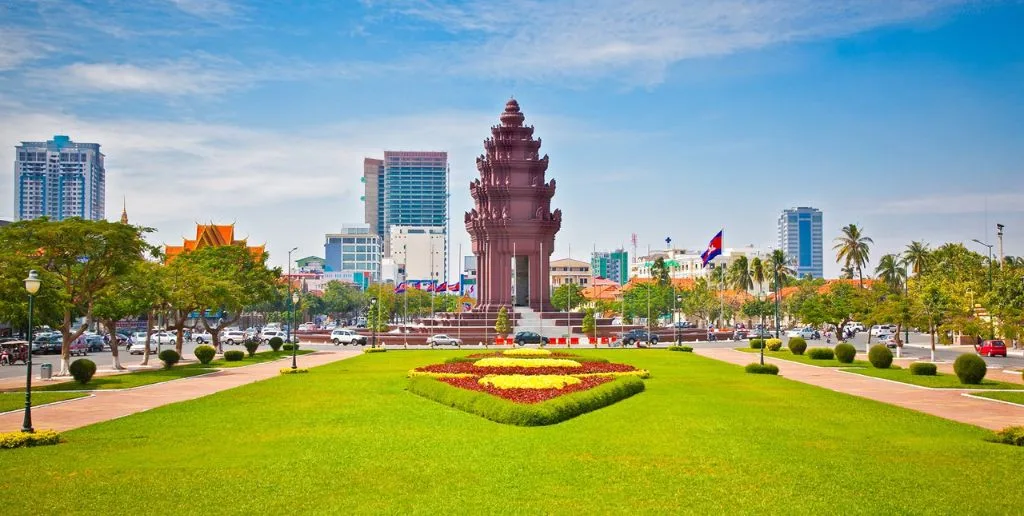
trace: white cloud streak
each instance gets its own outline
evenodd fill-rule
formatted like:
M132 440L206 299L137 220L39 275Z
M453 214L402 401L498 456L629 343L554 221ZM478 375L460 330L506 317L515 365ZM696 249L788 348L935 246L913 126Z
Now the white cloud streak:
M940 195L892 200L885 201L875 206L873 212L877 214L908 215L942 215L995 213L1024 213L1024 192L1003 192L990 194L976 193L968 193L953 195Z
M171 96L214 95L247 85L253 75L230 61L207 59L187 59L177 61L141 65L122 63L75 63L61 68L42 71L29 75L49 86L57 86L64 90L103 92L130 92L147 93Z

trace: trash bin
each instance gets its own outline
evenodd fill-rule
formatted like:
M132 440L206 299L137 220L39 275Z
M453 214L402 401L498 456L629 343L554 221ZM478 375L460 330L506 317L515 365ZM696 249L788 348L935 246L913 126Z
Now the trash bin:
M52 364L41 364L40 369L40 379L45 380L50 380L52 376Z

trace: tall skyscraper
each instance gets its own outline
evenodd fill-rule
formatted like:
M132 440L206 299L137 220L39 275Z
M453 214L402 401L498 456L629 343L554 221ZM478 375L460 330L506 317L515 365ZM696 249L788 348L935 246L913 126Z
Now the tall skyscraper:
M798 207L784 210L778 221L779 235L779 246L792 262L792 266L799 278L809 275L815 278L823 278L823 240L822 211L809 207Z
M384 180L385 176L383 160L371 158L364 158L364 174L363 178L364 186L364 220L381 239L386 239L387 235L384 225Z
M384 242L384 256L391 257L389 229L393 226L445 227L445 244L444 253L447 257L448 215L448 169L447 152L421 151L385 151L383 160L368 158L364 160L364 184L365 220Z
M15 181L15 220L27 220L45 216L57 220L74 217L96 220L105 219L105 179L104 156L100 151L100 145L95 143L74 143L68 136L55 135L52 140L41 142L24 142L16 148L14 177Z
M629 265L628 254L624 249L620 249L610 252L592 252L591 263L592 274L596 277L601 277L615 282L622 286L629 280Z

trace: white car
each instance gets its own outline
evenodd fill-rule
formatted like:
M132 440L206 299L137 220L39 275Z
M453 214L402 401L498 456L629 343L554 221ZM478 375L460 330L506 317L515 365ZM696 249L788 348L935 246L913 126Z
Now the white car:
M170 331L160 331L152 334L150 340L159 345L176 344L177 336L176 332Z
M145 333L142 333L142 338L133 342L129 348L129 354L133 355L136 354L144 354L146 346L145 339ZM154 354L158 352L158 344L154 340L150 340L150 353Z
M887 325L873 325L870 330L870 337L877 337L883 334L889 334L893 333L894 326L885 324Z
M223 331L219 339L221 343L229 345L244 344L246 337L246 332L238 330Z
M336 346L340 344L347 345L367 345L367 337L359 334L352 329L339 328L332 331L330 339L332 343Z
M806 340L813 340L820 339L820 332L811 327L805 327L803 328L793 329L786 332L786 336L790 338L796 337L800 337Z
M212 336L209 332L205 331L197 331L192 333L192 338L196 343L201 344L206 344L212 342Z
M283 342L288 342L288 336L287 332L275 329L268 330L264 329L261 335L261 342L265 344L269 342L273 337L279 337ZM295 336L293 334L292 338L295 340Z
M449 345L462 346L462 340L445 334L438 334L430 337L426 342L432 346L443 345Z
M861 332L865 331L863 324L859 322L852 321L847 323L844 327L844 329L848 329L857 332Z

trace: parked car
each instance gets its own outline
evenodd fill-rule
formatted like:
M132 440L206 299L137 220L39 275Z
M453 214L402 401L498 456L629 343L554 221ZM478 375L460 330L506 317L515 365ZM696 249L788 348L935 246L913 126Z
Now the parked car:
M31 352L34 354L45 354L54 353L58 354L61 352L63 340L61 334L56 332L52 333L46 333L34 338L31 348Z
M876 337L882 334L890 334L894 332L894 325L884 324L882 325L873 325L871 328L869 333L871 337Z
M755 328L748 333L748 338L753 339L761 339L774 338L775 334L764 328Z
M1004 341L1000 340L986 340L976 347L976 351L981 355L990 357L997 356L1007 357L1007 348Z
M106 346L106 344L103 337L96 334L86 335L85 341L89 351L91 352L93 351L100 352L104 350Z
M621 338L623 345L627 345L636 344L640 342L651 344L658 344L658 337L655 335L650 333L646 330L640 329L634 329L622 334Z
M206 344L212 342L212 336L209 332L205 331L197 331L192 334L192 338L196 343L201 344Z
M532 344L548 344L548 339L535 332L527 331L522 331L514 334L514 341L517 345Z
M674 323L670 323L667 327L669 328L682 329L695 328L696 326L692 323L688 321L679 321Z
M443 345L449 345L462 346L462 340L455 337L451 337L445 334L436 334L427 339L427 343L432 346Z
M144 354L146 349L145 332L142 333L142 338L137 340L131 344L128 350L129 354ZM150 353L158 353L158 345L154 340L150 340Z
M76 339L70 343L69 348L69 352L70 356L74 356L78 355L85 356L89 353L89 346L86 342L86 339Z
M897 344L895 339L892 334L884 333L879 335L876 342L879 344L882 344L889 348L897 349Z
M347 345L367 345L367 340L366 336L358 334L354 330L343 328L337 328L332 331L331 336L331 342L336 346L340 344Z
M851 321L846 324L843 328L855 332L861 332L865 331L863 324L859 322Z
M278 330L264 330L260 337L263 344L269 343L270 339L275 337L279 337L283 341L287 342L289 337L288 333L286 331ZM293 340L297 340L293 334Z
M790 338L795 337L800 337L806 340L816 340L821 338L820 332L812 327L803 327L805 328L793 329L786 332L786 336Z
M243 344L247 337L246 332L239 330L229 330L222 333L220 337L220 342L228 345Z

